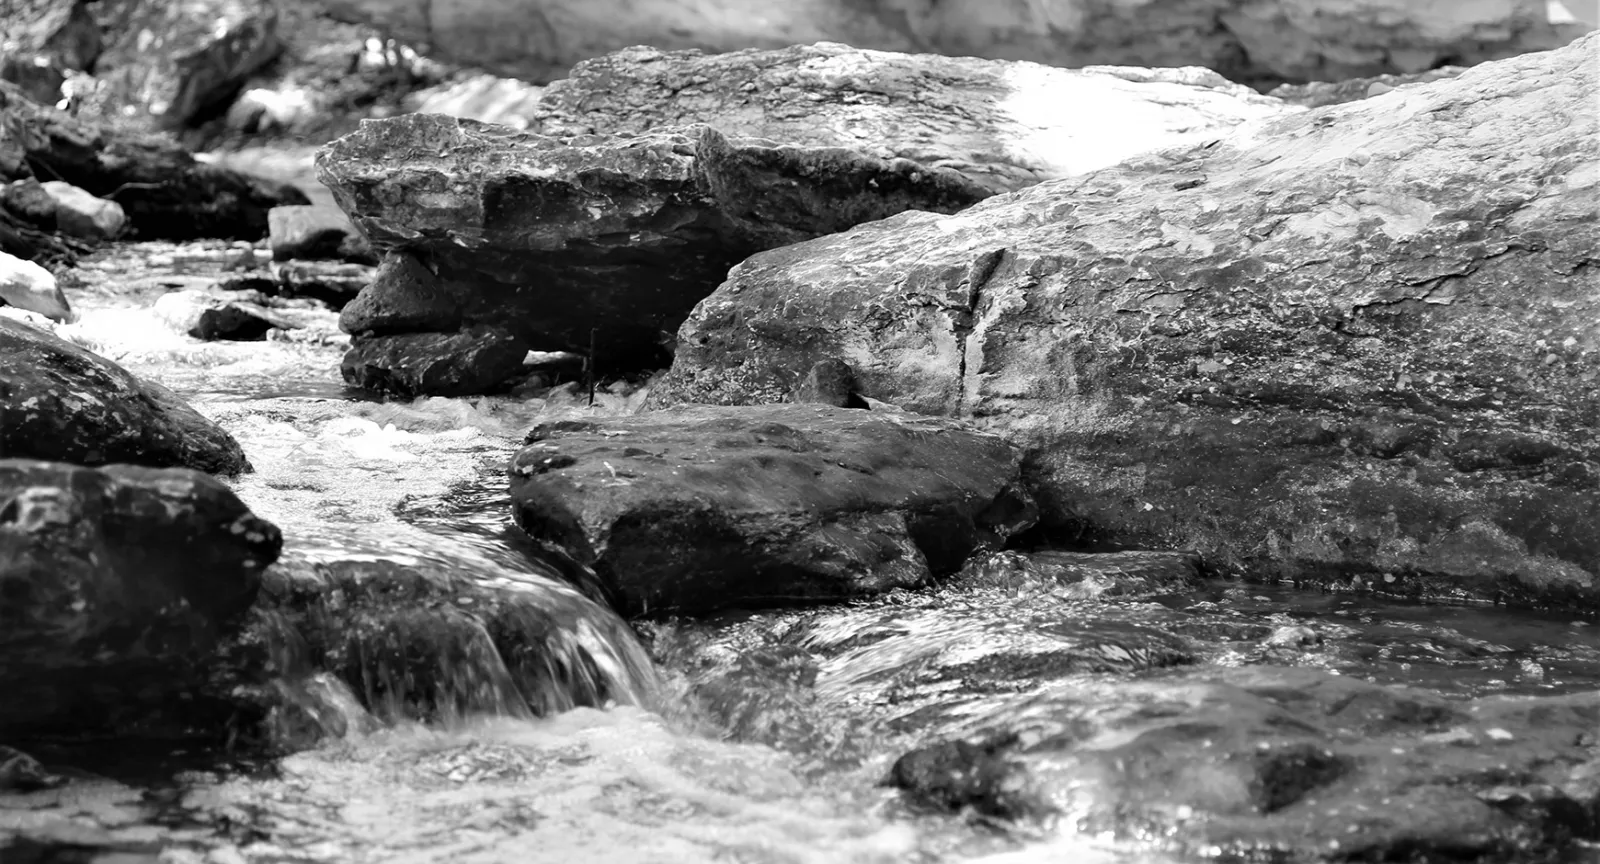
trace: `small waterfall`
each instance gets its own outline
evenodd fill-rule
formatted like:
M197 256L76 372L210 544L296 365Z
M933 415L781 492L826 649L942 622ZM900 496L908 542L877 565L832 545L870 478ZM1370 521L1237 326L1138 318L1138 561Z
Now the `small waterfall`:
M618 616L531 562L524 569L482 555L470 545L403 525L388 525L381 545L370 532L347 526L324 526L310 538L303 531L265 578L257 631L279 677L272 689L302 720L296 729L340 736L359 729L362 721L349 715L352 699L381 721L423 720L452 726L469 717L487 715L526 719L548 716L578 707L636 706L659 712L667 708L659 674L632 630Z

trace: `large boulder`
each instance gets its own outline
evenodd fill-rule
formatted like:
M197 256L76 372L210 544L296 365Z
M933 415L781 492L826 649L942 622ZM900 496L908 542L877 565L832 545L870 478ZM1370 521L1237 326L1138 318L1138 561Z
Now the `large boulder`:
M967 430L946 420L803 404L742 409L694 408L603 420L557 421L535 427L510 467L514 519L525 532L597 573L615 608L627 615L689 612L837 599L922 584L931 576L955 572L975 549L998 545L1033 522L1034 503L1018 488L1019 454L998 438Z
M229 476L251 468L241 448L228 433L189 407L179 396L159 384L137 378L114 363L54 335L10 319L0 318L0 458L26 458L94 465L129 463L157 467L181 466Z
M956 170L993 192L1014 191L1047 179L1084 173L1144 152L1213 139L1241 123L1297 110L1201 68L1052 68L1031 63L874 51L826 43L722 54L630 48L580 63L527 107L518 125L547 135L640 134L666 126L707 124L726 135L765 138L795 145L847 148L879 158L904 158L930 166Z
M285 47L277 35L277 8L273 0L204 0L175 3L164 0L122 0L106 4L101 23L109 39L93 70L102 90L98 97L107 110L123 114L126 107L150 118L154 125L174 129L189 126L223 113L250 75L275 59Z
M523 132L427 114L372 121L318 153L318 175L376 249L392 256L365 299L347 309L342 324L360 338L409 332L448 333L484 323L510 329L537 349L596 351L598 367L617 373L666 364L662 340L736 263L754 252L833 232L910 209L952 213L993 193L1099 167L1155 147L1207 139L1242 122L1296 110L1199 70L1057 70L1023 64L861 51L836 44L710 57L694 52L625 51L584 64L529 111ZM1084 128L1062 104L1090 111L1107 104L1121 105L1120 122ZM378 307L426 305L438 312L399 320Z
M235 631L255 598L262 571L276 559L282 543L278 528L252 514L219 480L189 469L152 469L122 464L98 468L24 459L0 459L0 691L0 731L13 732L113 727L182 696L190 698L218 641Z
M1563 45L1592 26L1555 12L1560 5L1538 0L1499 0L1454 4L1407 0L1338 3L1319 0L1049 0L1025 3L961 0L910 3L903 0L810 0L780 4L757 0L707 2L614 0L324 0L337 15L382 25L399 38L431 46L437 57L539 82L549 81L580 60L631 45L723 51L835 40L867 48L1026 60L1068 67L1102 64L1161 66L1202 65L1243 81L1329 80L1390 72L1414 72L1447 62L1470 64Z
M0 81L0 119L7 131L6 139L22 158L14 162L0 155L0 180L16 180L39 174L43 179L64 181L98 197L114 201L122 207L132 232L140 239L186 240L203 237L258 239L266 234L268 210L278 205L310 203L303 193L291 186L253 178L231 170L198 162L193 155L166 137L121 131L111 126L76 119L68 113L34 103L12 85Z
M732 264L761 249L792 243L913 208L952 213L987 196L987 192L957 172L834 149L791 147L758 140L729 139L706 127L638 136L558 139L434 115L410 115L386 121L371 121L318 153L319 175L376 249L425 261L424 291L450 293L461 301L423 324L347 309L341 321L353 334L384 335L411 330L449 332L485 323L509 329L539 350L586 350L596 344L606 370L618 371L665 364L659 342L718 281ZM376 292L393 291L380 271Z
M816 241L763 253L738 266L681 328L674 368L653 394L657 402L766 403L786 399L799 373L826 359L853 365L861 394L931 414L968 415L1032 448L1031 470L1050 522L1150 545L1193 548L1259 575L1474 597L1600 604L1600 437L1600 287L1592 254L1600 240L1593 168L1599 158L1594 34L1565 49L1479 66L1455 78L1278 119L1214 144L1161 154L989 200L955 217L914 212Z

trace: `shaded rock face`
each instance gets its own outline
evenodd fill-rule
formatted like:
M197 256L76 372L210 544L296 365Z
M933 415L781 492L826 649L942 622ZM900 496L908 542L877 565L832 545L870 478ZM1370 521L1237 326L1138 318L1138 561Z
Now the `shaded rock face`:
M1592 775L1600 701L1594 693L1544 697L1494 697L1454 703L1425 692L1376 685L1318 670L1266 666L1157 682L1121 682L1114 696L1098 687L1088 701L1069 684L1032 697L1020 711L1026 719L1008 724L986 716L971 737L938 743L908 753L895 764L887 781L920 803L939 809L972 808L987 816L1015 821L1064 815L1078 832L1155 837L1180 850L1211 849L1213 855L1278 853L1290 860L1325 860L1330 849L1342 860L1450 859L1543 860L1542 856L1600 835L1595 815L1600 793Z
M277 57L284 47L277 33L277 9L271 0L206 0L175 3L164 0L125 0L111 5L101 23L110 38L94 69L104 91L100 97L112 111L130 105L149 115L156 125L175 129L193 125L223 111L250 75Z
M30 458L93 465L122 462L158 467L182 466L229 476L251 468L238 443L225 431L190 408L180 397L157 383L139 379L112 362L53 335L9 319L0 319L0 458Z
M255 597L261 573L278 555L282 541L277 527L254 516L222 483L197 471L116 465L96 469L54 462L0 459L0 682L8 696L0 706L0 729L13 732L111 726L192 690L218 640L235 630Z
M552 80L578 61L630 45L722 51L824 41L842 42L868 48L1028 60L1068 67L1102 64L1210 67L1238 81L1332 80L1393 72L1412 72L1451 62L1465 65L1560 46L1589 29L1587 24L1552 22L1544 0L1511 0L1449 5L1405 0L1347 3L1306 0L1055 0L1020 5L968 0L915 3L902 0L807 0L778 7L760 0L609 2L589 0L437 0L426 4L395 0L329 0L329 9L345 17L384 24L399 38L432 46L439 58L480 66L504 75L542 82Z
M35 169L46 180L61 180L98 197L111 199L122 207L133 233L140 239L188 240L207 236L255 240L266 234L268 210L281 204L308 204L306 196L288 184L274 183L196 161L190 153L165 137L118 131L34 103L13 86L0 81L0 115L21 158L14 164L0 156L0 179L13 180L33 176Z
M423 326L349 313L341 321L351 332L380 334L410 328L442 332L482 323L505 327L540 350L588 350L592 339L607 372L661 365L660 332L671 330L732 264L758 250L814 237L911 208L953 213L988 194L954 171L927 168L904 160L882 160L839 149L804 148L725 138L709 128L622 138L557 139L433 115L410 115L385 121L365 121L360 131L327 146L318 155L319 176L378 251L416 256L440 283L463 295L463 303Z
M1034 522L1033 502L1017 488L1018 454L1001 440L937 420L807 404L740 409L691 408L602 421L560 421L536 426L510 468L514 518L524 531L596 571L616 608L627 615L706 611L720 608L824 601L918 585L933 575L954 573L975 549L998 544Z
M826 43L722 54L630 48L580 63L562 80L550 85L520 118L529 130L551 135L640 134L666 126L708 124L725 135L767 138L788 144L847 148L882 159L900 158L958 171L992 192L1014 191L1047 179L1079 174L1114 164L1138 153L1214 139L1240 123L1291 112L1292 108L1201 68L1126 68L1062 69L1027 63L882 52Z
M738 266L680 329L675 362L654 400L744 404L782 400L809 366L831 356L852 365L862 395L932 414L972 415L1031 448L1030 473L1053 525L1153 546L1191 548L1258 573L1517 601L1599 603L1600 547L1591 528L1600 511L1600 389L1600 291L1593 251L1599 242L1592 166L1599 157L1592 57L1600 38L1592 35L1566 49L1480 66L1456 78L1273 121L1216 145L1170 152L990 200L954 217L912 212L843 234L761 254Z

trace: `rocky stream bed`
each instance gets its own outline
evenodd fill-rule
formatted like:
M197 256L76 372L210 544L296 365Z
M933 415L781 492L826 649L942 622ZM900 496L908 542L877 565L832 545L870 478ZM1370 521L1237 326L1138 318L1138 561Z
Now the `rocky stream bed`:
M1600 125L1593 32L1564 48L1418 76L1267 96L1201 69L1079 68L816 45L714 54L633 48L585 61L499 125L423 112L373 120L325 146L192 154L172 141L41 105L0 81L0 455L0 862L20 864L263 864L360 862L1407 862L1580 864L1600 852ZM1079 115L1111 106L1117 119L1087 129Z

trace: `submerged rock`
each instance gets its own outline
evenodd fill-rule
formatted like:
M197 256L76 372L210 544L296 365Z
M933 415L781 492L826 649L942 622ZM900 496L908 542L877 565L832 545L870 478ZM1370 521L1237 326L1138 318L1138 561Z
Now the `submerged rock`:
M160 384L136 377L110 361L58 337L10 319L0 318L0 458L33 458L93 465L122 462L158 467L181 466L230 476L251 468L239 444L228 433L193 410L181 398Z
M276 559L282 542L277 527L254 516L221 482L197 471L114 465L98 468L23 459L0 459L0 686L8 696L0 702L0 728L8 732L115 728L193 691L219 641L237 629L255 597L261 572Z
M760 254L738 266L681 328L674 367L652 392L654 402L764 403L787 399L798 371L829 357L849 363L862 396L932 414L965 415L1031 449L1030 474L1050 524L1142 546L1195 548L1216 563L1266 574L1385 590L1600 608L1600 440L1592 434L1600 403L1600 303L1592 252L1600 242L1591 167L1599 157L1592 34L1566 49L1479 66L1456 78L1275 120L1217 144L1157 155L989 200L955 217L908 212L853 231Z
M226 300L205 291L192 289L167 293L158 298L153 309L156 315L177 331L201 340L222 340L251 341L265 339L269 331L297 329L299 325L258 304L239 300Z
M183 240L207 237L258 239L266 234L268 210L277 205L309 203L304 194L289 185L262 180L197 161L193 155L166 137L119 131L112 126L76 119L68 113L34 103L11 85L0 81L0 113L22 159L15 165L0 157L0 179L13 180L35 175L62 181L118 203L125 212L132 232L139 238Z
M1171 680L1121 682L1116 691L1067 683L1005 709L1028 719L1007 722L996 712L973 719L973 736L917 748L897 761L888 781L924 804L943 809L969 808L998 819L1065 817L1064 830L1151 840L1176 852L1284 857L1290 860L1494 859L1507 861L1544 860L1600 836L1600 787L1592 781L1600 692L1542 697L1490 697L1455 703L1426 692L1380 686L1318 670L1254 667L1198 672Z
M695 408L604 420L558 421L536 426L510 466L514 518L523 530L595 570L619 612L634 615L793 604L838 599L922 584L932 576L956 572L972 551L997 544L1033 523L1033 502L1017 488L1018 453L997 438L972 432L942 420L808 405L788 405L743 409Z
M56 279L47 269L31 262L0 251L0 305L7 305L38 314L57 322L69 322L74 320L74 314Z

